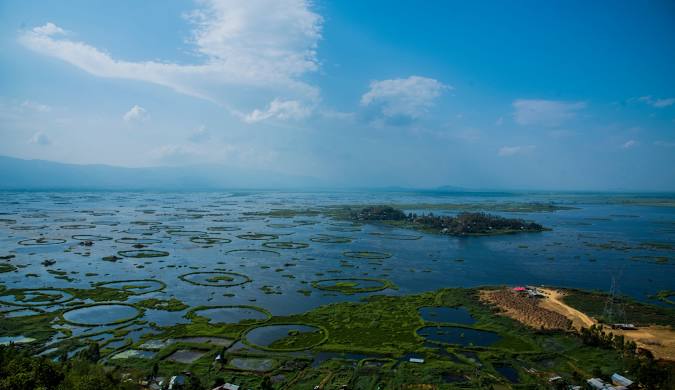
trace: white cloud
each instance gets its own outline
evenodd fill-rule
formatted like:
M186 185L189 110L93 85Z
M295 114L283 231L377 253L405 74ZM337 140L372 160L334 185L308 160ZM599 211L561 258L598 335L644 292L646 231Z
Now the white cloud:
M127 122L129 122L143 119L146 117L147 113L146 109L135 104L132 108L123 115L123 120Z
M566 121L576 117L578 112L588 105L584 102L570 102L549 100L533 99L518 99L513 102L514 111L514 118L517 123L521 125L529 125L558 126Z
M626 141L621 147L624 149L628 149L636 146L637 145L637 141L631 139L631 140Z
M526 145L522 146L505 146L501 147L498 151L498 155L504 157L508 157L520 154L525 154L532 151L537 147L534 145Z
M271 96L290 95L283 98L318 100L318 89L300 79L305 73L317 70L319 65L315 50L321 37L323 18L310 9L310 0L251 0L235 2L224 0L203 0L198 2L199 7L187 16L193 27L191 43L202 61L196 64L184 64L154 61L127 61L118 59L98 48L60 36L64 34L64 30L51 22L20 34L20 43L39 53L58 58L99 77L138 80L166 86L178 92L214 101L230 109L233 114L244 117L239 111L230 107L229 101L237 101L233 95L250 93L251 88L258 89L262 96L261 101L269 101Z
M369 91L362 95L360 102L363 107L374 107L378 113L386 118L392 118L415 119L420 117L425 114L444 90L453 88L447 86L435 79L417 76L411 76L407 78L391 79L371 82Z
M670 106L674 104L675 104L675 98L664 98L662 99L658 98L654 98L651 96L644 96L637 98L637 100L653 106L654 107L658 108L662 108Z
M22 108L35 111L42 112L49 112L51 111L51 107L47 105L41 104L33 101L27 100L20 104Z
M50 138L46 134L41 131L38 131L29 139L29 143L43 146L50 145L52 142Z
M194 129L191 134L189 138L190 142L198 143L208 141L211 137L211 133L205 128L207 127L203 126L203 125L199 127Z
M287 101L279 99L274 99L265 110L259 110L257 109L245 116L244 121L248 123L254 123L273 118L284 120L295 119L303 119L310 115L311 109L300 102L295 100L291 100Z
M61 35L65 34L65 31L61 28L57 26L53 23L49 22L45 24L46 25L36 27L32 30L37 34L44 35L48 36L51 35Z

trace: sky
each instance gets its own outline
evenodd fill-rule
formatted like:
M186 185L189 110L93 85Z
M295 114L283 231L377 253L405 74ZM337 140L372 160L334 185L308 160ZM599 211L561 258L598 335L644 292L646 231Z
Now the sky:
M210 164L313 177L338 186L464 187L502 189L675 191L675 3L671 1L548 1L363 1L291 0L107 1L5 0L0 3L0 155L81 164L105 164L128 167L175 166Z

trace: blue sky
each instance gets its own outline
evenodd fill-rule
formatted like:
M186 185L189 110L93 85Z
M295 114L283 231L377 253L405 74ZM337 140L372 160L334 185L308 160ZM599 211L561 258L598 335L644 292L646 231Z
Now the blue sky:
M0 155L84 164L99 163L123 166L218 164L315 177L343 186L404 186L429 187L444 185L486 188L577 190L675 190L675 2L583 2L327 1L278 0L274 1L31 1L8 0L0 4Z

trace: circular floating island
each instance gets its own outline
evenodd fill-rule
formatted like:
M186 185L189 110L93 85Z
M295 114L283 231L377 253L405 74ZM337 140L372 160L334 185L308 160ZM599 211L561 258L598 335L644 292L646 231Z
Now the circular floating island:
M100 282L92 284L95 287L102 287L121 290L137 295L160 291L166 288L166 284L160 280L150 279L134 279L130 280L121 280L105 282Z
M371 232L370 235L386 239L397 240L418 240L422 238L422 236L420 235L416 235L400 233L387 233L375 232Z
M383 252L365 251L347 251L343 252L344 257L355 258L374 260L381 260L386 259L391 257L393 255L390 253Z
M93 229L97 227L95 225L87 224L73 224L69 225L63 225L59 227L62 229L74 230Z
M142 316L144 312L131 304L119 303L93 303L68 309L61 314L61 318L66 322L72 325L81 326L107 326L120 324L134 320Z
M217 287L229 287L236 286L251 282L251 280L247 275L231 272L225 272L215 271L211 272L207 271L202 271L200 272L193 272L180 275L178 278L184 281L195 285Z
M285 352L300 351L310 349L319 345L326 341L328 337L328 330L322 326L305 324L281 323L283 324L263 325L249 329L242 337L243 342L251 347L262 350L274 352Z
M72 238L76 240L83 241L103 241L112 240L112 237L103 236L97 235L73 235Z
M347 243L351 243L353 238L349 237L320 234L310 238L310 241L320 243L342 244Z
M333 278L329 279L323 279L312 282L312 286L318 289L328 291L340 292L344 294L348 294L372 292L381 291L386 289L396 287L393 283L385 279L369 278Z
M213 226L206 229L209 231L224 232L228 232L241 230L241 227L235 226Z
M230 243L233 240L227 239L229 238L217 237L191 237L190 241L197 244L207 245L222 244Z
M201 231L179 230L167 230L166 233L170 235L176 236L189 237L203 237L208 235L208 233L206 232Z
M145 249L141 249L137 250L130 250L118 251L118 255L125 257L132 258L147 258L162 257L169 256L169 252L157 250Z
M126 237L125 237L115 240L116 243L131 244L135 244L148 245L155 244L163 242L162 241L158 239L146 238Z
M262 244L265 247L275 249L301 249L309 247L309 244L296 242L289 242L291 241L283 242L280 241L276 242L266 242Z
M41 230L47 228L47 226L45 225L22 225L18 226L11 226L10 229L15 230L21 231L34 230Z
M265 259L271 256L278 257L282 254L276 251L260 249L236 249L225 252L226 254L231 255L238 256L242 259L250 260Z
M41 245L51 245L62 244L66 242L66 239L39 237L41 238L33 239L28 239L22 240L17 243L20 245L28 246Z
M72 294L62 289L48 288L44 288L40 289L21 289L4 291L0 298L0 304L29 307L38 306L46 306L60 304L70 301L75 298Z
M277 239L280 237L279 236L275 234L255 233L249 233L247 234L242 234L237 236L238 238L246 240L272 240Z
M263 308L255 306L241 305L230 305L228 306L199 306L192 309L184 316L188 318L202 317L207 319L209 323L220 324L245 324L252 325L267 322L272 316L270 312Z

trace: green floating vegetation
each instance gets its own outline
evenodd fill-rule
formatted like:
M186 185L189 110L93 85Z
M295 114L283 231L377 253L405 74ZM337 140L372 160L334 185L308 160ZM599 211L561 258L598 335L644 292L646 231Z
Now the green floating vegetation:
M122 237L124 238L116 239L115 241L116 243L131 244L149 245L153 244L157 244L163 242L159 239L146 238L128 237Z
M140 249L136 250L128 250L118 251L117 254L123 257L134 258L149 258L162 257L169 256L169 252L157 250L145 249Z
M47 226L45 225L23 225L19 226L11 226L10 229L13 230L21 231L34 230L41 230L47 228Z
M306 350L314 348L326 342L329 336L329 332L324 326L308 323L288 323L278 322L270 325L265 324L248 329L242 336L242 341L247 345L256 349L273 352L293 352ZM253 342L249 339L252 334L262 329L269 329L274 327L289 328L296 327L299 329L292 329L288 330L286 335L274 341L268 345L260 345Z
M384 290L388 288L396 288L394 284L386 279L370 278L331 278L329 279L322 279L314 281L310 284L315 288L327 291L338 292L349 295L351 294L360 293L375 292Z
M278 241L280 242L266 242L262 244L265 247L275 249L303 249L309 247L309 244L305 243L294 242L286 241L288 242L284 242Z
M321 212L317 210L311 209L298 210L288 209L273 209L269 211L249 212L245 212L244 215L253 216L257 216L277 218L294 218L300 216L317 216L321 214Z
M17 268L11 264L1 263L0 266L0 273L4 273L11 272L15 271Z
M300 225L292 223L272 223L265 226L275 229L273 228L279 228L283 229L288 228L294 228Z
M112 240L112 237L103 236L99 235L73 235L72 238L76 240L83 241L103 241Z
M192 272L184 274L178 276L179 279L194 285L218 287L231 287L245 284L252 281L249 277L243 274L233 272L209 271L200 271L196 272ZM205 276L205 280L194 280L193 276Z
M5 305L29 307L38 306L49 306L69 302L75 298L74 294L64 289L48 288L33 289L29 288L27 289L11 289L2 291L0 295L0 303ZM9 299L9 297L13 297L13 299Z
M671 305L675 305L675 301L671 298L675 297L675 290L661 290L654 295L654 298L663 302L667 303Z
M370 235L386 239L397 240L418 240L422 238L422 236L418 235L401 234L395 233L394 233L371 232Z
M349 243L353 242L351 237L339 236L323 234L318 234L318 235L310 238L310 241L319 243L342 244Z
M381 260L386 259L391 257L393 254L384 252L364 251L346 251L342 253L345 257L354 258L374 260Z
M393 207L406 210L431 210L485 212L489 211L496 212L520 212L524 213L537 212L553 212L557 211L578 209L579 208L567 205L563 205L551 202L547 203L539 202L478 202L474 203L423 203L401 204L392 204Z
M134 304L138 306L147 309L158 310L162 310L171 312L182 311L190 307L178 299L173 296L171 299L165 300L154 298L139 301Z
M70 225L64 225L60 226L61 229L74 230L75 230L93 229L97 227L95 225L87 224L72 224Z
M28 239L22 240L17 243L20 245L28 246L41 245L49 245L62 244L66 242L66 239L54 238L41 237L34 239Z
M279 252L270 250L260 249L233 249L235 250L230 250L224 253L231 255L238 255L243 258L263 256L271 256L278 257L282 255Z
M237 237L241 239L248 240L274 240L279 238L279 236L275 234L255 233L250 233L246 234L238 235Z
M209 234L206 232L201 231L179 230L166 230L166 233L174 236L193 237L201 237L206 236Z
M247 318L232 323L240 325L256 325L264 323L268 321L272 318L272 314L264 308L258 306L248 305L218 305L216 306L198 306L190 309L184 317L193 321L194 322L204 322L208 323L211 322L208 318L200 315L199 312L208 310L221 309L227 310L230 309L242 309L255 311L262 314L265 318L261 319ZM220 323L215 321L213 322Z
M220 244L224 244L232 242L230 239L222 237L191 237L190 241L197 244L210 245Z
M118 280L103 282L98 282L91 285L95 287L103 287L111 289L117 289L125 291L132 295L146 294L163 290L167 287L166 283L160 280L154 279L130 279L128 280ZM154 283L155 287L151 287Z
M241 227L235 226L213 226L206 229L209 231L224 232L228 232L241 230Z

